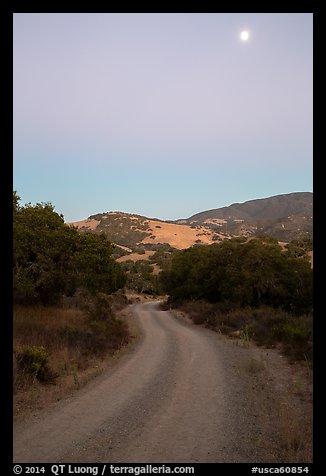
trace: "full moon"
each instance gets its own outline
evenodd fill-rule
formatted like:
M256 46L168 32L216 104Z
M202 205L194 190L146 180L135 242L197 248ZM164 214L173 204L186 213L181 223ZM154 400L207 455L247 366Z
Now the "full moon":
M246 41L249 39L249 35L250 36L248 31L245 30L240 33L240 37L241 41L245 42Z

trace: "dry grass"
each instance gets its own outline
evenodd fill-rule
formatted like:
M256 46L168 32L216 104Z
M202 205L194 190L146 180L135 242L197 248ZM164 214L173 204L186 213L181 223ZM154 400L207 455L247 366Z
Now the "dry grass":
M38 306L31 307L19 305L14 307L13 321L14 333L13 379L14 393L14 416L19 417L27 413L44 407L49 403L60 399L64 396L77 389L99 373L105 367L108 356L112 355L124 345L130 342L126 324L114 319L107 322L91 320L87 312L77 308L48 307ZM38 379L19 364L19 358L25 348L44 347L48 357L48 365L52 378L42 384Z
M270 335L270 331L279 318L283 323L283 315L278 316L273 310L261 309L256 311L236 309L237 310L220 309L209 303L203 302L189 303L182 304L174 313L185 314L192 322L209 327L220 333L232 338L233 345L242 347L247 357L243 361L243 379L248 382L248 391L247 398L255 402L260 413L265 419L265 425L270 428L276 435L273 458L278 462L289 463L310 463L313 459L312 437L313 425L312 362L305 353L305 358L298 361L293 358L293 352L289 355L285 352L286 348L275 337ZM254 345L259 337L259 343L269 343L268 347ZM294 323L303 325L306 320L294 319ZM292 343L292 347L295 351L300 344ZM162 307L168 310L169 304L165 302Z
M151 236L145 236L139 243L146 244L153 244L168 243L172 246L178 249L184 249L194 245L199 240L205 244L210 244L214 243L213 236L219 236L220 239L225 239L225 236L220 234L205 226L192 227L182 224L176 224L164 222L164 221L148 219L144 220L132 215L131 216L127 215L129 220L140 223L140 220L146 227L136 227L133 231L143 232L144 231L151 233ZM95 230L101 222L94 219L88 219L77 222L72 222L67 224L75 226L83 230ZM121 212L110 212L103 216L102 219L106 218L110 215L121 215ZM131 249L125 247L126 251L131 251Z
M269 397L266 401L265 412L270 424L274 424L277 431L278 453L278 461L285 463L311 463L313 459L313 388L312 371L308 362L299 362L290 364L288 360L282 357L278 350L266 350L256 347L252 349L255 353L255 359L264 363L264 368L256 373L251 373L251 378L258 380L263 384Z
M54 345L53 338L53 333L57 332L61 327L68 325L72 328L78 329L86 326L84 312L78 309L65 309L58 307L28 306L16 305L14 308L13 318L14 326L14 342L17 343L32 345L49 345L50 347Z
M117 259L117 262L121 263L129 260L133 261L146 260L156 252L154 251L149 251L151 250L147 251L146 251L142 254L136 253L132 253L128 255L121 256L121 257Z
M263 349L252 344L246 353L247 357L243 363L243 377L247 390L246 398L253 402L259 419L260 436L265 440L270 440L269 455L270 462L287 463L311 463L313 459L312 448L312 431L313 427L312 408L312 377L310 369L302 363L289 364L287 360L282 358L278 350Z
M312 416L311 412L304 415L301 415L297 407L293 403L293 394L288 394L284 400L279 405L280 442L285 462L305 463L312 462Z
M187 225L169 223L153 220L148 220L149 230L152 234L151 236L147 236L140 242L144 244L149 243L151 244L168 243L173 247L179 249L184 249L194 245L199 240L204 244L210 244L214 243L213 236L218 235L221 239L225 239L224 235L219 235L211 229L207 227L192 228Z
M252 357L245 363L245 367L246 371L252 374L255 374L260 372L264 370L266 366L266 362L262 361L264 360L259 360Z
M91 230L95 230L100 223L101 222L95 219L87 219L85 220L80 221L76 222L71 222L66 224L73 226L74 226L78 228L82 228Z
M43 346L47 351L49 358L49 365L52 371L60 376L66 373L70 373L77 364L79 368L87 367L87 359L83 354L83 350L78 340L75 344L68 342L64 331L68 329L71 335L77 332L86 334L87 330L87 323L85 315L81 310L75 309L63 309L56 307L47 308L42 306L26 307L28 306L15 306L14 311L14 351L17 355L25 346ZM15 363L16 374L14 375L15 391L21 388L26 388L30 381L29 376L17 374L17 363Z

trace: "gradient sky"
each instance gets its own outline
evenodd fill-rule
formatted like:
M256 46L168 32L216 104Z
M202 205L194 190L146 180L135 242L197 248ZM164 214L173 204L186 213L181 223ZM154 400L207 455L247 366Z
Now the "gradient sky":
M77 221L96 213L117 210L165 219L184 218L198 212L252 199L297 191L312 191L312 34L313 15L309 13L227 14L216 13L202 14L64 14L14 14L14 187L24 202L52 202L67 221ZM241 43L239 35L244 28L250 32L250 40Z

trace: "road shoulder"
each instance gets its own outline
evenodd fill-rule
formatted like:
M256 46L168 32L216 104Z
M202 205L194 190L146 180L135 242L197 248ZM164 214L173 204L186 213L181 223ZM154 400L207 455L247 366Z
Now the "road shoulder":
M231 338L199 325L195 325L186 313L175 309L169 309L169 313L183 325L199 327L205 332L215 334L217 340L222 343L228 354L230 368L236 366L236 371L242 382L243 389L247 392L247 398L253 402L257 410L255 418L260 417L261 435L257 435L257 443L264 444L261 436L271 434L270 440L266 445L265 451L270 453L270 461L295 462L313 462L313 378L312 371L306 363L292 362L276 348L268 348L257 346L254 342L236 338Z

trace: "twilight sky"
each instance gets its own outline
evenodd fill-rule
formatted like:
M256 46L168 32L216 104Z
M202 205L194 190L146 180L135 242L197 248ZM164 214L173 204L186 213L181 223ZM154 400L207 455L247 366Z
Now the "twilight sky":
M221 13L195 14L64 14L14 14L14 187L24 202L52 202L67 221L77 221L96 213L117 210L165 219L185 218L197 212L248 200L297 191L312 191L312 22L313 14L250 14ZM238 36L244 28L250 32L250 39L243 43Z

